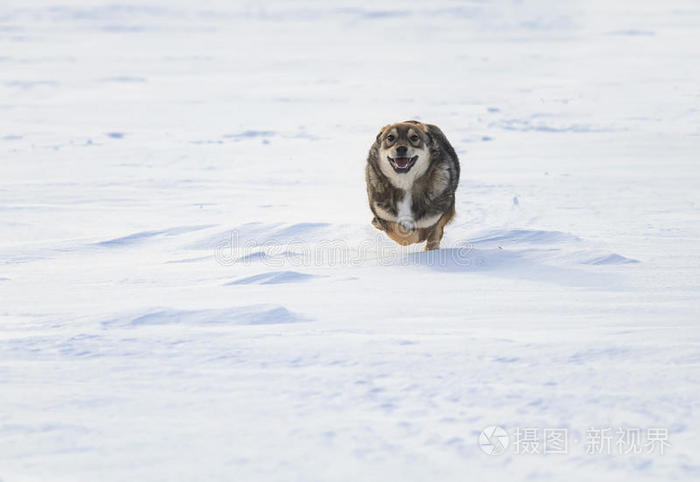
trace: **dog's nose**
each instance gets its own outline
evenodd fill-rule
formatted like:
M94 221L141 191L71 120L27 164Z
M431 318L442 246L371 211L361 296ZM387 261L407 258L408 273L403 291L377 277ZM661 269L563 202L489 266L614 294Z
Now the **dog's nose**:
M405 146L398 146L396 149L397 155L401 156L405 156L407 152L408 148Z

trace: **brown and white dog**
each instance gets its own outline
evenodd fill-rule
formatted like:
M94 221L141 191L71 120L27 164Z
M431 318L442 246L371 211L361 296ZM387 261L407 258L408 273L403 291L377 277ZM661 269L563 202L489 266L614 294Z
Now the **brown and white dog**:
M441 130L436 126L415 121L405 121L382 128L369 152L366 168L366 182L370 208L374 216L372 223L376 228L386 232L389 237L401 245L407 245L426 241L425 250L438 249L443 235L444 227L455 215L455 192L459 183L460 167L457 155Z

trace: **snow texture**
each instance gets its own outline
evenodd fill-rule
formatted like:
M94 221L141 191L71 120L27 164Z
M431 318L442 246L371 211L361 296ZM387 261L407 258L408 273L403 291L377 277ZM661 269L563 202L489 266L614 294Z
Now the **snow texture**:
M700 9L694 0L525 2L505 0L462 2L183 1L3 0L0 9L0 481L233 480L237 481L696 480L700 477L700 165ZM441 126L463 162L456 215L438 252L396 246L371 227L363 174L366 153L383 124L415 118ZM486 454L479 445L480 431L496 424L510 433L519 428L567 428L570 438L568 454ZM667 428L670 446L662 454L586 454L584 444L589 427Z

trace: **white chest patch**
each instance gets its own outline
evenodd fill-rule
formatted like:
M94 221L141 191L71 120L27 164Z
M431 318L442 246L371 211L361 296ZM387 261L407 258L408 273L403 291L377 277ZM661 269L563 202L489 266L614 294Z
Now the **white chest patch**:
M397 205L397 217L399 221L404 221L413 222L414 220L412 209L412 196L411 191L405 191L402 199Z
M436 224L442 216L442 213L424 216L416 220L412 207L412 195L411 191L404 191L403 198L397 203L396 208L397 214L395 216L375 203L374 205L376 212L379 217L388 221L407 224L417 229L428 228Z

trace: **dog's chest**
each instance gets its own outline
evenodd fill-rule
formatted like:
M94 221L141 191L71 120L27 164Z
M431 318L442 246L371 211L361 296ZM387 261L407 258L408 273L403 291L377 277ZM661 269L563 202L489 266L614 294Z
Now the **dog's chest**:
M398 221L407 221L411 222L414 221L413 203L413 199L411 191L403 191L403 195L396 205L397 217Z
M419 229L431 227L439 220L443 213L439 212L426 213L424 209L420 209L420 197L416 200L416 193L409 190L397 190L394 197L394 201L389 209L379 204L375 204L375 211L378 216L384 220L410 226L415 229Z
M382 202L374 202L373 204L376 214L381 218L387 221L396 222L411 222L415 221L414 205L412 192L396 189L388 198Z

